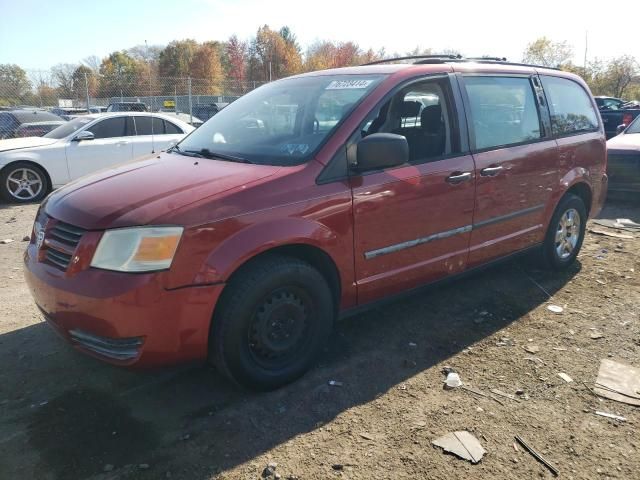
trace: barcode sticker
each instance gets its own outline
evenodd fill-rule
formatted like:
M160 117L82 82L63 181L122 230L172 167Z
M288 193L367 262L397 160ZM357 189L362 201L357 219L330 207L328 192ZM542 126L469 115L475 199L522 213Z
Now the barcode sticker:
M363 89L368 87L374 80L333 80L326 88L326 90L343 89Z

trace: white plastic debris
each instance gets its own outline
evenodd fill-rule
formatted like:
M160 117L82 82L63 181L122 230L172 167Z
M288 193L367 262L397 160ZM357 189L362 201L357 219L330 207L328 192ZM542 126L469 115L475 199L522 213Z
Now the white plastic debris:
M457 372L449 372L445 380L444 385L445 389L454 389L459 387L463 385L463 384Z
M547 308L550 311L557 314L563 313L564 310L563 307L556 305L548 305Z
M566 382L569 383L573 382L573 379L567 374L559 371L558 376L561 378Z

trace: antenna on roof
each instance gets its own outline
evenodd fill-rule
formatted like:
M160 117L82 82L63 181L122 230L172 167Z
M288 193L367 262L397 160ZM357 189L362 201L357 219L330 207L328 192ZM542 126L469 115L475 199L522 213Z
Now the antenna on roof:
M145 44L147 52L147 60L149 72L149 98L151 106L151 135L152 149L151 154L155 154L154 131L153 105L152 86L152 76L151 65L149 57L149 47L146 39Z

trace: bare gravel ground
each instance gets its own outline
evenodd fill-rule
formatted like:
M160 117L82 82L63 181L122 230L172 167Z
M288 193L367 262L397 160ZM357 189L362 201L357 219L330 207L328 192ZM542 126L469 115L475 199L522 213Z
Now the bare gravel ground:
M229 385L211 367L193 366L138 373L108 366L72 351L42 322L22 278L23 236L29 234L37 206L0 206L0 240L10 238L15 242L0 245L0 479L211 479L258 479L269 462L277 462L275 470L283 479L370 478L489 479L550 478L552 474L521 448L514 449L514 435L521 435L559 469L561 479L638 479L640 470L640 409L593 396L585 384L593 386L601 359L608 358L640 367L640 238L624 240L589 233L578 262L568 273L555 274L537 269L536 263L523 257L461 281L442 286L340 323L320 364L299 381L276 392L261 394L242 392ZM476 466L432 447L432 439L456 429L472 431L488 452ZM523 390L516 400L499 397L502 403L462 390L442 390L442 368L447 365L456 368L466 385L486 393L495 388L510 394ZM640 220L640 203L608 205L601 217ZM625 416L626 423L595 416L595 409ZM562 306L562 315L546 309L549 304ZM567 373L574 381L567 384L557 373ZM342 386L328 386L330 380L342 381Z

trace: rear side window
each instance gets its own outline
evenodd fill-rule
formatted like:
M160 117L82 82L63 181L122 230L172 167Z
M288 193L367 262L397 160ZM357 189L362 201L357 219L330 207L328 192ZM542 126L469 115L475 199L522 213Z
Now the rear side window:
M468 76L463 79L469 101L472 120L472 136L477 150L523 143L540 139L543 135L538 111L531 83L529 78L519 77Z
M126 136L125 129L126 124L125 117L117 117L103 120L92 126L87 130L91 131L96 139L100 139L120 137Z
M134 119L136 126L137 136L147 135L160 135L165 133L163 119L157 117L145 116L135 116ZM153 131L152 128L152 119L153 121Z
M183 132L182 130L177 127L177 126L170 122L165 120L164 122L165 126L165 133L168 134L182 134Z
M594 109L590 98L586 91L576 82L563 78L547 76L541 76L542 82L550 108L553 135L569 135L582 132L596 131L598 127L597 115Z

